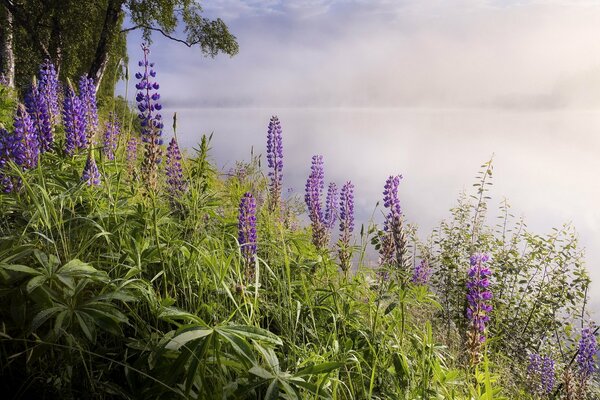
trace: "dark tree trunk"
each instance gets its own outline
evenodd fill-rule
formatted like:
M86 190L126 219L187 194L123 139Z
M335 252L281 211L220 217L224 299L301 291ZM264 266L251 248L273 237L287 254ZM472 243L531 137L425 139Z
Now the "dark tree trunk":
M15 82L15 62L13 48L13 20L11 12L4 7L0 7L0 21L2 22L0 25L0 73L7 81L9 87L14 88Z
M116 35L119 31L118 26L125 0L109 0L104 22L103 26L97 46L94 58L88 73L89 77L93 78L96 83L96 91L99 87L108 63L108 53Z

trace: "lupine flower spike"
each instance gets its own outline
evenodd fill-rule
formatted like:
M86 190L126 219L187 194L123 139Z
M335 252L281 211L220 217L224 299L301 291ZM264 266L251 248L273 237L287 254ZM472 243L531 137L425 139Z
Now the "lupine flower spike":
M428 282L431 275L431 269L427 260L423 259L415 268L411 279L411 283L418 285L426 285Z
M116 114L112 113L108 116L108 120L105 125L104 138L103 149L103 153L108 160L114 160L119 136L120 136L120 126Z
M37 81L34 77L31 87L25 97L25 102L26 108L32 120L39 145L40 154L49 151L53 143L53 133L50 119L50 115L47 108L47 104L41 92Z
M532 352L529 356L529 362L527 370L527 379L529 390L534 396L539 396L548 395L553 391L555 383L555 361L549 356L542 356Z
M345 272L349 271L352 255L350 243L354 226L354 185L349 181L342 186L340 195L339 208L339 212L340 222L339 226L340 232L340 236L338 244L338 253L341 269Z
M142 127L142 140L145 145L145 150L143 164L144 179L151 189L156 189L158 181L158 167L161 162L163 151L162 147L163 143L162 136L163 123L161 114L158 112L163 108L159 102L160 96L158 92L159 84L155 81L156 73L154 69L154 64L148 61L149 48L142 44L143 58L139 63L142 72L137 72L135 76L139 81L136 85L137 92L136 99L138 104L139 116Z
M135 137L131 137L127 143L126 154L126 160L128 175L131 179L135 179L135 174L137 158L138 148L138 139Z
M63 108L63 122L65 129L65 153L72 156L76 151L87 147L87 143L85 123L85 118L83 114L83 110L80 98L75 93L71 84L69 83L65 90L66 90Z
M337 187L335 183L331 182L328 187L327 196L326 194L325 211L323 223L329 231L334 225L337 218Z
M94 81L93 79L86 76L82 76L79 81L79 95L82 107L82 114L85 121L85 135L88 143L92 143L95 135L98 129L98 118L96 98L96 91Z
M269 208L272 212L279 207L282 190L283 164L283 154L282 131L280 122L277 116L273 116L270 120L268 128L267 139L267 159L269 170L270 183L269 185L270 195Z
M19 184L19 181L9 175L6 170L10 161L16 162L15 157L21 146L22 145L18 137L10 133L5 129L0 127L0 191L7 193L11 192L18 188Z
M81 181L89 186L96 186L100 185L100 175L94 156L93 151L90 150L88 155L84 169L81 177Z
M401 175L387 177L383 194L384 208L388 209L384 223L384 229L380 238L380 265L395 265L399 271L403 271L405 262L406 246L406 241L402 225L402 213L398 193L399 184L402 177Z
M251 280L254 275L254 264L257 250L256 217L256 201L254 197L251 193L247 192L243 196L240 202L239 208L238 231L238 239L244 263L245 271L247 280Z
M59 84L57 72L53 64L47 59L42 65L39 72L39 92L42 96L48 113L49 113L50 122L52 127L59 123L60 117L59 90Z
M597 340L592 328L588 327L582 330L581 337L578 344L578 351L576 360L577 368L576 374L578 387L577 388L577 398L584 399L586 398L588 382L590 377L598 370L595 361L595 356L597 352Z
M484 253L476 253L471 257L470 262L471 267L468 272L467 286L467 316L469 323L467 334L467 349L469 353L472 365L476 365L481 361L482 351L482 347L486 339L486 324L489 320L489 313L493 310L490 301L493 295L488 288L490 283L489 278L491 274L491 270L485 265L489 259L488 255Z
M173 137L170 142L167 149L166 164L166 171L168 187L167 189L172 199L178 199L187 189L187 185L184 179L181 161L182 157L176 138Z
M39 145L33 123L23 104L18 104L17 111L14 122L14 134L16 143L18 143L14 150L13 155L15 163L26 169L34 168L38 165Z
M308 210L309 218L311 222L313 243L317 248L321 249L325 247L327 243L326 232L326 228L323 222L323 212L321 206L321 194L324 188L324 181L323 160L321 155L315 155L312 159L311 172L307 180L305 188L305 200Z

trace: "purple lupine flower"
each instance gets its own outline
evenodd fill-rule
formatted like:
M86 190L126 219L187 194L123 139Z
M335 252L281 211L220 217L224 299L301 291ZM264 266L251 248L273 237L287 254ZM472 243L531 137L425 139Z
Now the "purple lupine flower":
M541 391L541 382L540 378L542 371L542 358L539 354L535 353L530 353L528 359L529 360L527 370L527 385L532 394L539 394Z
M257 247L256 220L256 201L252 193L246 192L241 199L239 207L238 232L238 241L240 246L246 269L246 273L247 277L253 277L253 267L255 259Z
M471 257L470 262L471 266L468 272L467 287L467 317L469 321L468 342L468 349L471 355L471 360L472 364L476 364L480 361L481 353L481 346L485 342L486 338L485 334L486 324L489 320L489 313L493 310L490 301L493 295L488 288L490 283L489 278L491 275L491 270L484 265L489 259L489 255L482 253L476 253Z
M41 66L38 74L39 80L39 91L43 97L46 109L49 114L51 126L55 126L59 121L60 115L59 92L59 84L57 72L53 64L47 59Z
M91 142L98 129L98 115L96 97L96 90L94 80L84 75L79 79L79 97L81 101L82 108L82 112L85 122L85 133L88 144Z
M34 77L31 87L25 97L25 103L27 111L31 118L33 123L39 145L40 154L50 150L54 140L52 126L49 113L45 99L40 91L40 86Z
M80 98L75 93L75 92L70 84L66 88L63 109L63 122L65 130L65 152L69 155L73 155L76 151L87 147L87 141L85 123L85 118L83 113L83 109Z
M576 360L578 368L578 375L581 381L584 382L597 370L597 367L594 358L597 351L597 342L596 337L591 327L587 327L582 330L581 337L578 344L578 351Z
M325 206L324 223L327 228L330 229L334 226L337 216L337 187L335 183L331 182L328 187L326 198Z
M15 161L15 153L21 146L21 144L18 137L10 133L4 128L0 127L0 191L7 193L11 192L19 186L19 181L7 174L5 170L8 164L11 160Z
M14 147L13 158L16 164L26 169L34 168L38 165L39 145L33 123L23 104L18 104L17 111L14 121L14 135L16 140L19 145Z
M426 259L422 259L420 263L415 267L411 280L412 283L416 285L425 285L428 283L431 273L431 269Z
M152 189L156 188L158 177L158 166L161 161L163 140L161 139L163 126L162 117L159 111L163 108L159 102L160 96L158 92L159 84L155 81L156 73L154 69L154 64L148 61L149 48L145 45L141 45L144 55L139 64L143 71L136 73L136 77L139 81L136 85L137 92L136 99L138 105L139 117L142 127L142 140L145 144L144 171L146 181Z
M341 189L339 205L339 212L340 222L339 227L340 231L339 248L338 253L340 261L340 266L345 273L350 268L351 253L350 242L352 233L354 228L354 185L348 180L342 187Z
M3 86L7 86L9 85L9 81L7 77L3 74L0 74L0 85Z
M133 178L134 176L137 158L138 146L138 139L135 137L131 137L127 143L126 154L126 161L128 173L129 177Z
M88 155L84 169L81 177L81 181L89 186L96 186L100 185L100 173L96 164L94 156L93 151L90 150Z
M267 137L267 160L269 169L270 184L270 208L273 212L279 205L282 189L283 155L282 130L280 122L277 116L272 116L269 123Z
M312 156L311 172L307 180L305 188L305 202L307 206L310 222L311 220L313 243L318 248L323 249L327 242L326 228L324 224L324 217L321 205L321 194L324 187L324 178L323 161L322 156L318 155Z
M172 198L179 198L187 189L187 185L184 179L181 161L182 157L178 144L175 137L173 137L170 142L167 149L166 164L166 171L168 187L168 191Z
M116 151L118 138L120 135L120 126L115 113L110 113L107 121L105 125L104 137L103 152L108 160L114 160Z
M381 265L389 265L396 264L397 268L402 269L404 266L404 261L406 250L406 241L402 227L402 213L398 193L398 188L402 175L389 176L384 186L383 198L384 208L389 210L385 217L383 231L380 237L380 246L379 248Z
M549 356L544 356L542 360L541 373L541 389L542 393L549 394L553 391L555 383L555 363L553 359Z

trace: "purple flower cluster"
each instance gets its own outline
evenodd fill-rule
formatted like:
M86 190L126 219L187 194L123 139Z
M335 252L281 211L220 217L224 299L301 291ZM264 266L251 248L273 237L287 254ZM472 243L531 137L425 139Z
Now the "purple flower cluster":
M239 207L238 232L238 241L240 246L246 269L247 277L251 277L253 274L253 267L255 259L257 247L256 220L256 201L252 193L246 192L243 196L240 202Z
M339 227L340 231L339 248L338 253L342 270L345 272L350 268L351 254L350 242L352 233L354 229L354 186L349 180L341 187L339 206L339 212L340 222Z
M72 155L77 151L87 147L86 127L84 111L80 98L76 95L74 90L70 84L66 88L65 97L63 107L63 121L65 132L65 151L68 155Z
M160 96L158 92L159 84L155 81L156 73L153 68L155 64L148 61L148 55L150 51L146 45L142 45L143 59L138 63L142 70L135 75L139 81L136 85L137 92L136 99L138 105L139 117L142 127L142 140L145 144L145 154L143 167L146 181L154 190L157 184L158 176L158 166L161 162L163 141L162 136L163 123L161 114L158 112L163 108L159 102Z
M9 81L7 77L3 74L0 74L0 85L3 86L7 86L9 85Z
M134 176L137 158L138 148L138 139L135 137L131 137L127 143L126 152L126 161L128 172L129 177L133 178Z
M321 204L321 195L324 188L324 179L323 158L319 155L312 156L311 172L307 180L305 188L305 200L308 210L309 218L311 222L313 243L317 248L322 249L326 247L329 241L329 230L335 221L335 206L337 194L337 190L334 183L329 185L326 203L326 209L324 215Z
M100 185L100 173L94 158L93 151L90 150L84 168L81 178L81 181L89 186L96 186Z
M184 179L181 161L182 157L178 144L175 137L173 137L170 142L167 149L166 164L166 171L168 187L168 191L172 198L179 198L187 189L187 185Z
M587 380L597 369L595 361L595 355L598 349L597 346L597 340L592 328L588 327L582 330L581 337L578 344L578 351L576 360L578 368L578 376L582 382Z
M282 131L280 122L277 116L272 116L269 123L267 137L267 160L269 169L270 185L270 202L269 206L272 212L273 211L278 208L281 196L282 189L283 167L283 154Z
M94 80L84 75L79 79L79 95L81 103L82 115L85 122L85 135L88 142L92 142L92 138L96 133L98 129L98 115L96 99L96 90Z
M489 278L491 275L491 270L484 264L489 260L489 256L484 253L477 253L471 256L470 263L471 266L468 272L467 286L467 317L469 321L468 342L468 349L471 355L472 364L479 363L481 346L486 338L485 334L486 324L489 320L489 313L493 310L490 301L493 295L488 288L490 284Z
M53 64L47 59L42 65L38 74L39 80L39 92L42 96L50 119L51 126L55 126L59 121L60 114L59 93L59 84L57 72Z
M536 353L531 353L529 356L529 362L527 370L527 379L529 388L532 394L539 395L550 394L555 386L555 361L549 356L542 356Z
M14 155L16 150L20 145L17 138L6 130L0 127L0 191L8 193L13 191L17 185L17 184L12 177L6 174L5 170L9 162L14 159Z
M431 269L426 259L422 259L420 263L415 267L411 280L412 283L416 285L426 285L428 282L431 275Z
M104 135L103 152L108 160L114 160L115 156L115 152L117 148L117 144L120 133L120 126L115 113L110 113L107 121L105 125Z
M34 168L37 166L39 153L39 144L33 123L23 104L18 104L17 111L14 121L14 143L16 144L13 148L12 158L16 164L26 169Z
M389 210L385 217L384 228L380 238L380 245L379 249L381 265L395 265L399 269L403 269L406 249L406 241L402 227L402 213L398 193L399 183L403 176L397 175L388 177L384 186L383 199L384 207Z
M32 120L38 141L40 154L50 150L54 140L53 131L50 116L44 96L40 90L40 86L34 77L31 87L25 97L25 105L28 113Z

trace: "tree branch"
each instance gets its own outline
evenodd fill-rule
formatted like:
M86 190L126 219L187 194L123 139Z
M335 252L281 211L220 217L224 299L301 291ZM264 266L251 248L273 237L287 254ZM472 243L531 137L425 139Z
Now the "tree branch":
M165 37L169 39L183 44L187 46L187 47L191 47L195 45L200 43L200 39L192 42L185 41L187 40L180 39L169 34L162 29L146 25L138 25L123 29L119 32L124 33L139 29L144 29L148 30L157 31Z

